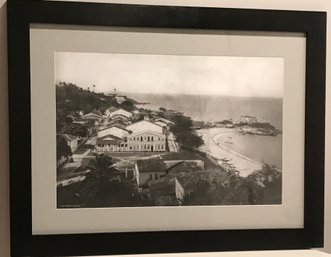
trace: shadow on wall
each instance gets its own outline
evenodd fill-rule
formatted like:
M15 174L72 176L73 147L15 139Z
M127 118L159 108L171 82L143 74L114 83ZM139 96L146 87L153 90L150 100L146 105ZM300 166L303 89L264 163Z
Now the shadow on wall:
M8 92L7 61L7 21L6 23L7 15L7 5L5 0L0 0L0 143L0 191L0 256L6 257L10 257L10 243L9 239L10 235L9 224L9 175L8 152Z

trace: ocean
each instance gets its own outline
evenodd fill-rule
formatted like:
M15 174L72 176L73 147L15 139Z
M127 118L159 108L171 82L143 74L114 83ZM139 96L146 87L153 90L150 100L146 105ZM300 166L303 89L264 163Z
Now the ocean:
M127 96L141 103L150 103L145 105L141 105L141 107L156 110L162 107L169 109L176 110L181 112L195 120L210 122L220 121L231 118L234 122L238 122L241 116L248 115L257 117L258 121L263 122L269 122L278 129L282 130L282 98L257 98L237 97L225 96L169 95L141 94L127 94ZM234 132L230 139L225 135L219 138L221 144L232 150L259 162L277 166L278 168L282 169L282 135L277 135L276 137L268 136L243 135Z
M249 115L257 117L258 121L263 122L269 122L277 128L282 130L282 99L280 98L235 97L229 96L195 95L173 95L142 94L136 93L138 94L126 93L127 96L141 103L150 103L146 105L141 105L141 107L156 110L162 107L169 109L176 110L181 112L195 120L209 122L221 121L227 119L231 119L235 122L238 122L241 116Z
M243 135L235 132L230 135L221 136L218 140L220 144L233 151L241 154L249 158L264 164L273 165L282 170L282 135L272 136L245 135Z

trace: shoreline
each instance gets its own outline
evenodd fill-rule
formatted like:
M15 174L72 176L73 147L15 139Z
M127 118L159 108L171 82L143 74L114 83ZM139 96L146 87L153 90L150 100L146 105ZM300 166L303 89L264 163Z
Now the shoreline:
M220 128L211 128L209 129L205 129L197 130L197 133L202 136L203 140L205 141L205 145L200 148L201 151L206 153L217 160L218 164L227 171L234 171L238 172L241 177L246 177L255 171L262 170L263 164L239 153L232 150L223 145L216 140L225 135L229 135L234 133L234 129Z
M217 144L219 147L228 152L238 156L239 157L255 163L258 165L264 166L263 165L263 163L257 161L239 153L232 150L216 140L226 135L231 135L234 133L232 132L227 132L229 133L225 133L216 135L212 138L215 144Z

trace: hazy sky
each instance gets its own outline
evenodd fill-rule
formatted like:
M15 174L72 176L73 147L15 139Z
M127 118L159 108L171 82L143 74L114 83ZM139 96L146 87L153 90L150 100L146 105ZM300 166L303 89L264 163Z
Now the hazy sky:
M55 54L55 82L69 82L85 88L95 85L95 91L107 93L112 92L115 87L118 92L139 93L174 94L192 94L266 97L283 97L284 63L283 58L255 57L198 56L126 54L75 53L59 52Z

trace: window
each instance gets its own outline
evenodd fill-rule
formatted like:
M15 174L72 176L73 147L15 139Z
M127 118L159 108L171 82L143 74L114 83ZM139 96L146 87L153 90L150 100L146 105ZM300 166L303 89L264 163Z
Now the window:
M158 179L158 174L155 174L155 179Z
M150 174L149 177L150 180L153 180L153 174Z

